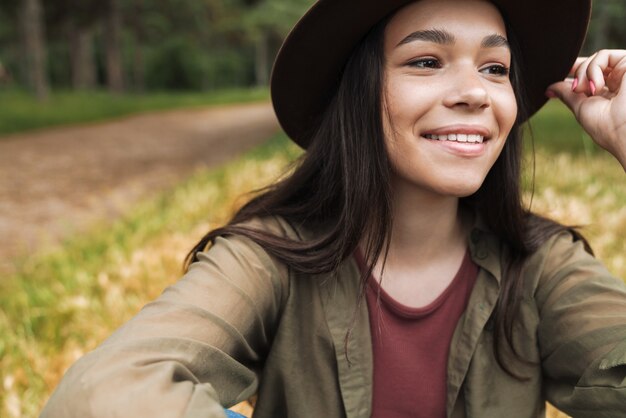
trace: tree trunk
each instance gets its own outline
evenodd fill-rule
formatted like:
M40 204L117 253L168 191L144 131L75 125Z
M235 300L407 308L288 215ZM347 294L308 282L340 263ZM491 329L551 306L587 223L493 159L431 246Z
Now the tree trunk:
M145 85L145 71L143 51L143 47L145 39L144 14L146 11L144 5L144 0L134 0L133 5L133 12L129 24L132 29L134 34L133 57L133 75L134 91L143 92Z
M49 93L49 88L46 73L46 53L44 33L43 12L41 5L40 0L23 0L20 16L21 20L21 27L25 61L26 80L29 88L33 91L39 101L43 101L47 100Z
M269 64L270 60L269 55L269 35L263 31L258 38L255 45L255 70L256 86L267 86L269 82L269 73L270 69Z
M91 28L87 27L80 27L72 24L69 31L71 51L72 83L74 89L94 89L96 82L96 69L93 48L93 34Z
M107 83L109 90L113 92L123 92L124 88L121 54L121 19L118 2L117 0L107 0L107 12L105 17L105 21L103 34L104 38L105 48Z
M145 87L145 79L144 60L143 56L142 45L138 39L136 39L135 42L133 54L133 67L135 90L138 92L143 92Z

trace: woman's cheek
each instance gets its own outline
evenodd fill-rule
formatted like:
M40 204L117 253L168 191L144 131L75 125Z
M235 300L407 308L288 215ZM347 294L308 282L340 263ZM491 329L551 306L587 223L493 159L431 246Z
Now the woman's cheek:
M499 120L498 123L503 133L507 136L511 130L517 117L518 108L515 95L510 84L507 88L494 92L495 101L493 99L494 112Z

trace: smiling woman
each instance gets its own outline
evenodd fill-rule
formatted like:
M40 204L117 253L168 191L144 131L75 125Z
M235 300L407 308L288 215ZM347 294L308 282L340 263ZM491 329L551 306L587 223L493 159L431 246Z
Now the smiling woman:
M577 231L532 213L523 206L520 191L522 125L550 96L562 99L593 138L626 165L626 50L606 51L575 61L589 20L590 1L438 0L319 0L292 30L277 58L271 83L275 113L288 135L307 150L293 172L249 201L226 226L210 231L188 254L186 275L95 350L72 366L43 411L43 417L147 416L224 417L224 408L257 394L255 417L504 417L544 417L546 399L575 417L622 417L626 398L626 286L609 274ZM576 78L563 81L570 70Z
M470 195L477 191L502 150L517 116L517 105L513 87L508 74L511 63L511 55L506 38L505 25L496 7L487 2L422 0L406 7L392 17L386 27L384 48L385 60L385 80L384 91L386 115L384 122L388 151L394 174L392 181L397 196L400 191L413 201L424 200L423 193L436 193L450 196L448 200L456 210L456 198ZM419 185L418 190L410 185Z

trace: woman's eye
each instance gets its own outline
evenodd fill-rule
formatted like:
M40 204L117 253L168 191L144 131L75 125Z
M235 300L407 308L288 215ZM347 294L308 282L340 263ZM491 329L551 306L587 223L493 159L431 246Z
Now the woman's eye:
M489 74L500 76L508 76L509 74L509 68L503 65L491 65L487 67L482 69L481 72L485 72Z
M409 62L407 65L411 67L420 68L425 68L429 69L436 68L440 68L441 66L440 62L436 59L432 58L427 58L423 59L420 59Z

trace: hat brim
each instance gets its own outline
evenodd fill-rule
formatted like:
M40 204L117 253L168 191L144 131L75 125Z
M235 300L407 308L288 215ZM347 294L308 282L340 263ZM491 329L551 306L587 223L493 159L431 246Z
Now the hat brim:
M276 115L282 127L289 137L304 148L319 116L328 104L339 82L344 66L355 47L376 23L413 0L318 0L299 21L285 40L275 60L271 78L271 96ZM591 11L591 0L527 0L490 0L497 6L508 21L517 38L522 54L521 74L527 91L529 117L546 103L545 90L549 85L566 77L577 57L585 37Z

